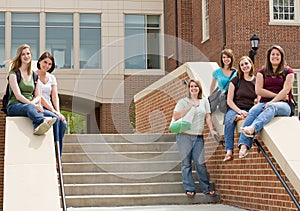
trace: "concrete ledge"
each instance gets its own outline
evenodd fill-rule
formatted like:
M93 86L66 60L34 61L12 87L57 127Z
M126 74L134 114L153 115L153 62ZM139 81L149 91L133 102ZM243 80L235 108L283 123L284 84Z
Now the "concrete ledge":
M283 171L299 195L300 193L300 144L299 140L300 134L300 123L297 117L277 117L265 126L261 132L260 137L267 147L280 167Z
M44 211L55 211L60 210L60 202L58 186L58 182L56 168L55 152L52 129L45 134L46 135L38 136L33 135L33 127L29 118L25 117L6 117L5 155L4 174L4 200L3 204L4 211L28 210L33 211L43 210Z

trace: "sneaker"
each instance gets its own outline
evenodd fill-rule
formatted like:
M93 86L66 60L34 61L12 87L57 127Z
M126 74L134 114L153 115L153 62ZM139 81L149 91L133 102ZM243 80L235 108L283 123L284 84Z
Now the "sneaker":
M52 127L56 121L56 118L51 118L50 120L46 120L50 127Z
M41 123L36 129L35 127L33 134L36 135L42 135L46 133L51 127L47 122L45 122Z

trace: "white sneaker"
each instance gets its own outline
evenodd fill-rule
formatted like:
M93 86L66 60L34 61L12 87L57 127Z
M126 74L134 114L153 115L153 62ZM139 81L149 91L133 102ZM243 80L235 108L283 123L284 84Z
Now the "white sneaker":
M46 133L51 127L47 122L45 122L41 123L36 129L35 127L33 134L36 135L42 135Z
M56 120L56 118L51 118L50 120L46 120L50 127L51 127L55 124Z

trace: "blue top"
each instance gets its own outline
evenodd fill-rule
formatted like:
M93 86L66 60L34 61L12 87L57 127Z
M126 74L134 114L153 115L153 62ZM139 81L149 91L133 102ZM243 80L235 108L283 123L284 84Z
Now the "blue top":
M227 90L229 86L230 82L230 80L236 76L237 72L237 71L233 69L236 72L230 77L228 77L223 74L222 69L221 67L213 71L213 75L212 75L215 80L217 80L217 84L219 89L223 91L223 92ZM226 87L224 87L226 83L227 83Z

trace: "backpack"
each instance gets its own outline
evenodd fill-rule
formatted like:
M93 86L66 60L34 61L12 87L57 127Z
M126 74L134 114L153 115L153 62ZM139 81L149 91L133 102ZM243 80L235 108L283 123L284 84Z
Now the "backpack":
M11 97L11 93L9 89L9 81L7 84L5 93L2 100L2 106L1 111L3 111L6 115L7 113L7 106L9 101ZM38 75L37 73L33 71L34 85L36 88L36 84L38 79ZM20 71L17 71L16 74L17 79L17 83L19 84L21 80L21 75ZM9 80L9 76L8 75L7 80Z

